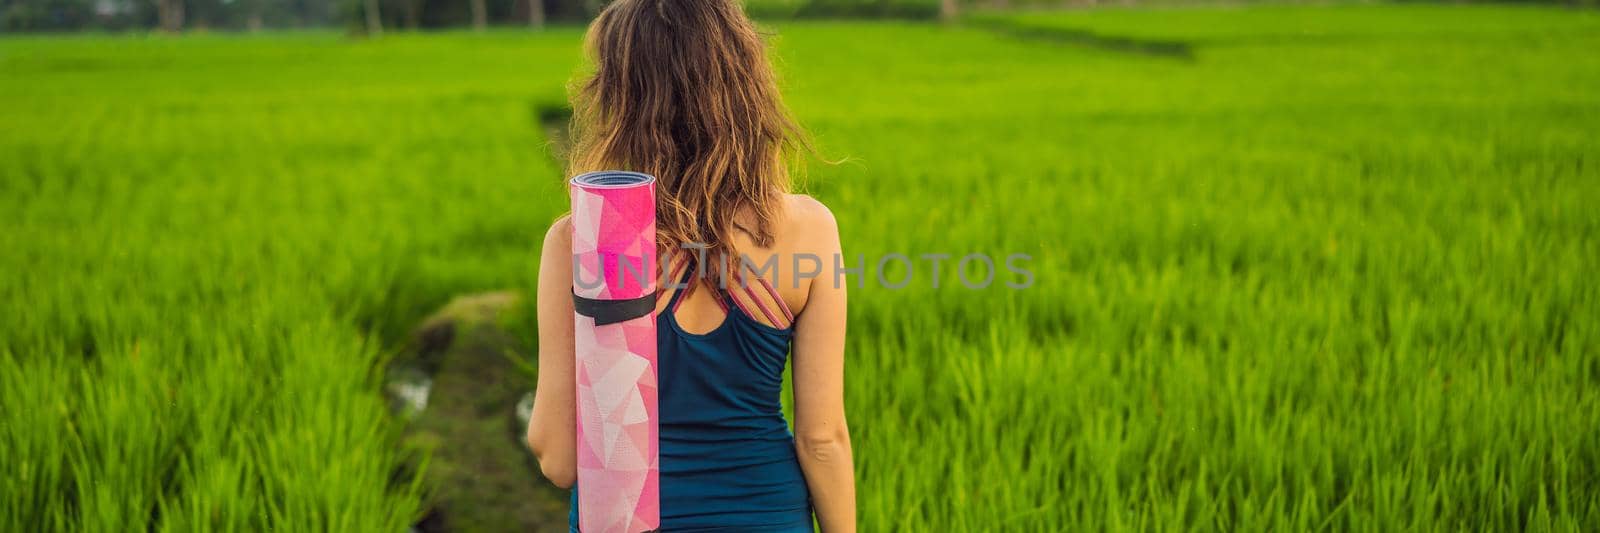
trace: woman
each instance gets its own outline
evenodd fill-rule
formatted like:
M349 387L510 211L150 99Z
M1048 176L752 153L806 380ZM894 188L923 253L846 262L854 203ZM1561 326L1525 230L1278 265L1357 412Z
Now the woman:
M761 38L735 0L620 0L608 5L591 27L586 43L597 70L576 92L572 173L604 169L634 170L657 176L659 245L662 259L662 294L657 303L661 521L662 531L812 531L812 515L825 533L854 531L855 508L851 449L843 405L843 357L847 284L832 275L800 279L787 269L796 255L830 260L841 250L836 224L828 209L808 196L788 194L787 157L810 147L781 102ZM570 225L564 217L552 226L544 241L537 300L540 344L538 386L527 438L546 477L563 488L575 482L574 346ZM792 352L794 432L781 413L782 371ZM756 272L731 259L743 256L758 267L776 258L778 267ZM683 253L684 246L704 246L704 253ZM575 498L571 529L577 530Z

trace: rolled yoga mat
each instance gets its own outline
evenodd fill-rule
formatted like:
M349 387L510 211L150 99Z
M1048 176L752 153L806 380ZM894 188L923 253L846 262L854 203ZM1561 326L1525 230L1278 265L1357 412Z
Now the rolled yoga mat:
M584 533L635 533L659 528L659 489L656 326L655 315L656 267L655 178L646 174L604 170L581 175L570 180L574 263L573 287L576 331L577 479L579 526Z

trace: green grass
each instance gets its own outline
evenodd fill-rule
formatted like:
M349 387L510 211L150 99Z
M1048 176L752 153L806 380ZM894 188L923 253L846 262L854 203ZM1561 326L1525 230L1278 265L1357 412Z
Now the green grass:
M780 25L775 42L792 107L841 166L812 165L808 187L838 214L848 253L1030 253L1038 284L1027 290L966 290L945 266L939 290L925 261L909 289L853 290L847 389L865 530L1593 530L1600 511L1600 283L1594 280L1600 249L1600 13L1512 7L1348 6L1027 14L976 27L863 22ZM419 514L423 489L390 475L407 457L377 391L376 366L418 318L456 293L530 285L542 228L565 205L560 170L543 155L535 107L557 101L578 59L578 29L541 34L425 35L361 42L324 35L0 39L0 321L0 530L119 530L151 522L161 529L398 530ZM1184 57L1097 46L1086 35L1184 44Z
M323 34L265 37L11 39L0 42L0 122L0 221L0 273L0 350L3 354L0 454L8 458L0 507L0 530L125 530L152 520L174 530L400 531L419 516L419 494L407 479L390 479L405 457L378 390L378 362L422 316L457 292L523 286L535 270L536 238L562 203L558 169L543 156L530 102L561 98L560 82L576 59L574 30L540 36L402 37L366 44Z

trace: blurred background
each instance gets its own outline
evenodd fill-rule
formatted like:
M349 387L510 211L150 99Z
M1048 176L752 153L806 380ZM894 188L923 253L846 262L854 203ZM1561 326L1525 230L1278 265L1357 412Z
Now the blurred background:
M0 3L0 28L8 31L159 30L170 32L195 31L257 31L268 29L341 27L376 35L383 31L520 26L540 28L547 24L567 25L584 23L598 13L607 0L6 0ZM743 0L749 15L770 20L801 18L848 18L920 20L941 18L949 21L973 10L995 11L1150 6L1228 6L1267 5L1284 3L1253 0L1228 2L1209 0ZM1587 7L1597 6L1596 0L1525 0L1511 4Z
M1528 4L751 0L745 6L765 27L788 102L819 143L801 187L832 207L848 253L868 258L852 289L846 380L865 531L1595 530L1600 516L1600 224L1600 14L1592 0ZM543 231L565 208L566 86L583 71L582 31L603 0L0 0L0 458L0 531L563 531L566 495L543 480L521 443L536 346L530 298ZM1033 287L969 289L954 266L968 254L1029 254ZM941 266L876 262L885 254L951 254Z

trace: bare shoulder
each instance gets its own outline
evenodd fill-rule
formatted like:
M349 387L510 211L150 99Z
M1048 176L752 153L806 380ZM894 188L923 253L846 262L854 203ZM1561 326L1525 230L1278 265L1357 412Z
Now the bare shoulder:
M838 237L838 225L835 216L827 206L811 196L802 194L788 194L785 198L786 208L782 239L790 242L795 251L810 252L827 251L822 249L837 245Z
M805 194L791 193L784 196L790 220L798 222L818 222L826 220L830 223L833 219L833 215L830 209L820 201L813 197Z
M571 247L572 232L570 215L563 215L552 223L545 235L542 246L542 256L547 262L552 259L561 259L558 266L567 265L570 269L570 263L564 259L571 253Z
M551 241L570 242L571 238L571 215L562 215L552 223L545 236L545 242L550 243Z

